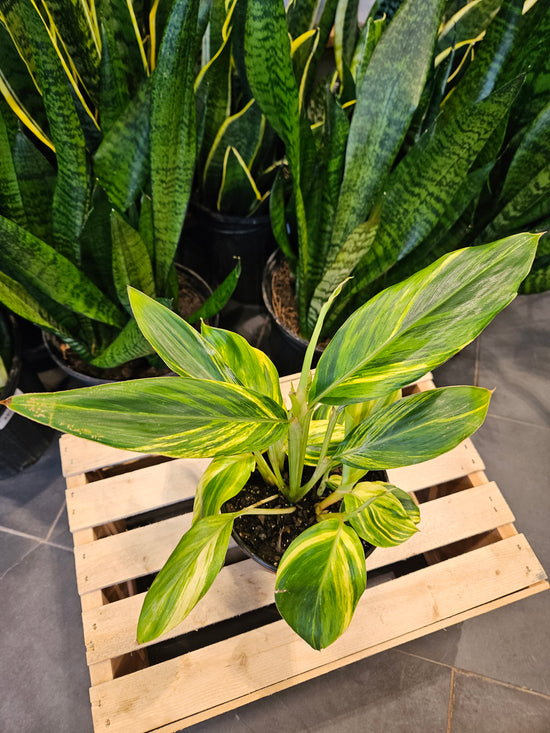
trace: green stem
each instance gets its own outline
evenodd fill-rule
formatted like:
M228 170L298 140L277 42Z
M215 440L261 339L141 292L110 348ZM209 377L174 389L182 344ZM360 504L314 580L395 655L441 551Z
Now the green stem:
M275 508L259 510L257 509L263 505L279 498L278 493L257 502L238 513L241 515L276 514L287 514L295 511L295 507L281 508Z
M269 485L276 486L279 490L283 491L285 486L279 473L279 477L274 473L262 454L258 451L254 451L253 454L256 460L257 468L263 478Z

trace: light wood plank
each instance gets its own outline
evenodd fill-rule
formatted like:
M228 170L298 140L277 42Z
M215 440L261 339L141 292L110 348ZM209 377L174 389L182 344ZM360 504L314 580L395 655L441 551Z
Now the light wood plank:
M350 656L404 635L516 592L545 579L546 575L523 536L519 535L421 570L367 590L359 604L350 628L337 642L321 652L313 651L281 621L155 666L92 688L90 694L96 731L104 733L140 733L226 703L230 700L239 700L262 689L284 681L290 686L294 678L313 669L317 675L324 671L323 666L336 663L346 664ZM219 679L221 671L225 685L211 685L211 679Z
M347 665L389 649L406 643L422 636L433 633L476 616L492 611L514 602L521 600L548 589L550 585L547 581L541 581L527 588L456 615L449 619L442 620L387 641L359 651L346 657L345 664ZM321 668L306 671L293 677L254 691L238 699L229 701L166 725L156 727L152 733L177 733L183 729L267 696L271 695L326 673L336 670L342 666L342 660L337 660L326 664Z
M470 439L467 439L452 450L431 460L411 466L387 470L389 482L408 491L417 491L434 485L461 478L475 471L481 471L486 467Z
M178 459L89 483L77 489L67 490L67 499L69 523L72 532L88 527L96 526L132 516L194 497L196 487L200 478L210 461L205 459Z
M393 548L378 548L366 561L367 572L423 553L448 543L459 541L513 521L513 515L495 483L484 485L432 501L422 505L422 520L417 534L407 542ZM163 637L171 638L273 603L274 576L259 567L255 561L247 560L224 568L207 594L184 622ZM113 658L139 648L134 633L145 593L91 610L83 615L84 634L89 663L95 663L103 659ZM241 587L247 588L246 592L240 593L235 590Z

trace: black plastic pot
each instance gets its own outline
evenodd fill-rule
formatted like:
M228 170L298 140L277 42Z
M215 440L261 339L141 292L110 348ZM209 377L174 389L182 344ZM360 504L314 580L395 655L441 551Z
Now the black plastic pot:
M288 328L276 311L274 306L272 282L274 273L283 266L285 260L281 250L276 250L269 258L265 266L262 279L262 296L265 307L270 315L273 325L270 347L270 356L275 363L281 375L290 374L300 371L309 342ZM316 347L312 365L314 368L323 352L322 348Z
M11 412L8 408L0 406L0 479L5 479L15 475L25 468L31 465L40 457L50 444L55 434L54 430ZM42 385L34 373L23 367L19 334L15 318L0 310L0 351L8 372L8 381L0 393L0 399L5 399L19 393L43 391Z
M72 368L62 354L60 340L44 331L43 335L44 343L52 360L73 382L72 386L93 386L118 381L122 381L128 377L113 375L111 370L108 376L103 376L105 370L90 365L88 371L82 371ZM212 290L202 277L189 268L176 264L179 274L180 280L183 275L185 282L199 297L203 303L212 295ZM206 321L210 325L218 326L219 316L217 314Z
M189 262L192 267L197 267L202 275L214 286L218 286L235 267L235 258L240 258L242 268L240 277L232 297L237 302L248 304L261 304L261 286L263 270L269 256L276 247L269 216L241 217L220 214L196 203L192 205L193 225L189 231L187 244L183 244L183 258L186 249L195 248L195 252L189 252L190 257L194 255L196 259Z

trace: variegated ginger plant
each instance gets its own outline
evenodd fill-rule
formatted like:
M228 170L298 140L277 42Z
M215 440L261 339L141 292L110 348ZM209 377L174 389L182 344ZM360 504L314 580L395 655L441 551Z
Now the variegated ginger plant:
M192 527L186 532L147 593L136 632L139 642L150 641L180 623L207 591L223 565L234 521L246 514L291 514L306 496L314 497L317 521L294 539L281 557L275 581L275 600L282 618L316 650L328 646L347 628L366 585L365 559L361 539L379 547L399 544L417 531L420 511L406 491L385 482L370 482L364 478L369 469L387 469L423 462L451 449L481 426L491 397L488 389L464 386L435 389L400 398L400 390L468 344L515 295L533 262L538 236L521 234L491 244L452 252L401 283L384 290L358 309L341 327L323 353L313 377L309 368L323 321L340 292L340 285L321 309L298 382L291 391L289 405L284 404L275 367L268 357L234 333L203 325L201 335L160 303L133 289L128 296L141 332L176 376L124 382L53 394L16 396L4 403L20 414L80 436L121 448L176 457L212 457L196 491ZM269 498L237 511L221 512L222 506L242 491L255 467L273 491Z

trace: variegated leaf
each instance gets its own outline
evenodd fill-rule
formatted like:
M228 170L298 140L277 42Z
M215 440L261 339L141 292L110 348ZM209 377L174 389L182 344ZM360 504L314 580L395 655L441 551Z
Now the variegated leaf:
M319 650L334 642L348 627L357 604L366 586L366 576L364 550L355 532L338 519L331 518L308 528L292 542L284 554L279 565L276 580L275 596L277 607L281 615L291 628L314 648Z
M129 292L130 301L135 318L144 336L158 353L170 369L181 376L205 379L224 380L224 375L212 356L210 350L198 332L175 313L151 298L130 287Z
M495 243L452 252L406 280L383 291L357 310L338 331L320 358L311 388L310 401L331 404L347 404L380 397L415 380L456 353L477 336L496 314L514 298L520 283L529 271L535 253L539 234L519 234Z
M357 512L347 520L360 537L374 546L389 547L397 545L405 541L418 531L416 526L420 520L420 510L408 493L390 484L381 482L362 482L354 487L353 491L345 495L341 509L347 514Z
M94 387L57 393L31 394L14 396L9 404L11 409L30 418L72 434L119 448L176 457L198 457L231 456L243 451L263 451L286 434L288 427L286 412L269 398L248 391L236 385L204 380L175 377L159 377L101 385Z
M223 514L203 518L194 524L188 532L184 535L153 583L145 598L138 623L137 638L141 644L156 638L182 621L209 589L223 565L233 526L235 514Z
M449 451L480 427L486 415L490 397L490 390L471 386L456 386L430 390L406 397L372 415L355 428L345 439L334 454L334 458L349 466L363 470L395 468L420 463Z
M206 516L218 514L223 504L238 494L247 482L255 466L255 458L250 452L235 456L214 458L202 475L196 490L193 508L193 523Z
M202 336L211 346L215 350L220 366L224 365L229 368L234 376L234 382L254 391L269 397L279 404L283 405L278 373L274 364L264 352L253 347L241 336L233 332L213 327L203 323L201 330Z

